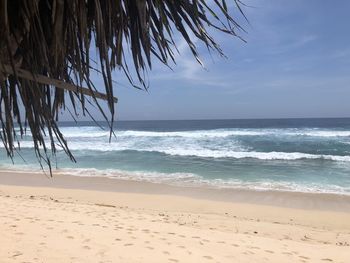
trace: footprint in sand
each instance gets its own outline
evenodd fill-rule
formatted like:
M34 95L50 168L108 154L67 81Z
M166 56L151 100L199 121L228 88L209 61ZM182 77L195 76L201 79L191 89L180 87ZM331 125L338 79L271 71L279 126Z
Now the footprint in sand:
M261 249L258 247L252 246L249 248L259 250Z
M23 255L23 253L19 251L15 251L13 255L11 257L13 258Z

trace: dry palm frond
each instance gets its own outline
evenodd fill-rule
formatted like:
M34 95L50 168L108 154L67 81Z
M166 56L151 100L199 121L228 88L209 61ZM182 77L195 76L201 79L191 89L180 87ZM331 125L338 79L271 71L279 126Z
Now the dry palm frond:
M190 36L193 35L209 48L222 53L220 47L206 30L210 27L237 37L236 30L242 30L238 23L230 16L225 0L206 1L202 0L0 0L0 118L1 126L0 137L9 156L14 156L16 138L23 135L25 127L29 126L34 144L35 152L40 160L44 160L50 165L50 161L47 157L48 147L54 154L56 150L55 143L59 144L72 160L74 159L57 124L58 112L66 103L67 97L75 108L78 102L85 110L85 95L92 96L98 106L98 98L107 100L111 117L109 125L113 126L115 99L113 93L112 71L117 68L122 70L131 82L129 68L125 61L125 50L130 49L132 57L131 61L141 84L147 88L143 78L145 69L151 68L152 57L167 65L169 61L175 61L174 52L176 46L173 33L178 32L187 43L194 56L198 60L198 52ZM93 45L96 48L105 88L105 95L97 92L90 78L91 66L90 51ZM242 13L240 0L232 0L238 10ZM44 139L48 134L51 146L47 147ZM19 127L19 131L15 129L15 121Z

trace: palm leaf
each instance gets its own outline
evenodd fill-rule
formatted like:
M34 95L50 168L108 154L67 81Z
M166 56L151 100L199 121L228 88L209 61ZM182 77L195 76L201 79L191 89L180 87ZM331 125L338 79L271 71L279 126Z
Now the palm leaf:
M40 161L45 161L51 168L48 148L55 154L57 144L74 160L65 140L57 124L59 110L70 100L75 113L77 105L81 105L84 114L87 113L85 96L91 96L112 129L115 112L115 101L113 87L112 72L117 69L123 71L134 87L138 87L132 79L130 69L134 69L141 88L148 89L144 78L146 70L152 67L152 60L157 59L167 66L170 61L175 62L174 50L178 49L173 36L177 33L184 39L195 58L200 62L197 47L189 36L193 35L210 50L214 50L223 56L223 51L207 31L210 27L230 35L239 37L236 31L242 30L238 22L230 15L226 1L184 0L0 0L0 137L9 156L12 157L17 149L16 144L17 139L24 134L25 127L29 127L34 144L35 151ZM100 71L104 83L105 95L96 90L91 80L92 64L90 51L94 46L98 54ZM101 110L98 99L107 100L111 118ZM131 49L133 68L125 60L126 49ZM238 0L232 0L236 9L245 17L242 10L242 3ZM45 139L48 135L51 147L47 147ZM19 130L15 128L17 122Z

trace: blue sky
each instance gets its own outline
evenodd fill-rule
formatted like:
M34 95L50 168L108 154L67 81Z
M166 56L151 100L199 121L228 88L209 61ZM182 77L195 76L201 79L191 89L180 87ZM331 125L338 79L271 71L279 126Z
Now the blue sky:
M350 117L350 27L350 1L344 0L329 1L321 0L251 0L244 2L253 7L244 8L250 24L245 23L244 28L249 32L240 34L247 43L223 34L213 33L228 58L221 58L214 53L209 55L204 48L199 48L205 68L200 67L182 41L178 42L180 53L177 57L177 65L173 65L173 71L155 62L153 70L148 73L150 88L148 92L136 90L128 85L121 73L114 73L114 79L124 85L115 86L115 93L119 100L117 107L117 119L124 120L191 119L261 118L322 117ZM96 77L96 86L102 86L103 82ZM99 118L99 114L93 110L94 115Z

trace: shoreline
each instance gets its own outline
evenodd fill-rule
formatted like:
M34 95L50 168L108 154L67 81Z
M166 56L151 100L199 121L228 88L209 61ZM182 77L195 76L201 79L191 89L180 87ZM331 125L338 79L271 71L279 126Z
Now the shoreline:
M280 183L278 180L266 181L232 181L216 178L212 179L204 178L200 175L189 173L166 173L158 172L132 171L113 169L81 168L57 168L51 170L56 177L61 175L68 176L96 178L107 178L122 181L128 181L153 184L158 185L166 185L184 188L200 188L220 190L258 192L266 192L306 194L314 194L344 196L350 196L350 192L348 188L330 184L326 185L310 185L284 181ZM48 171L43 171L42 169L36 168L9 166L0 167L0 173L14 173L37 174L45 174L50 178Z
M203 186L183 186L161 183L123 179L95 176L80 176L57 173L53 172L53 178L41 172L34 173L29 171L0 170L0 184L19 186L29 186L55 188L89 190L107 192L136 193L158 195L167 195L180 196L213 201L254 204L293 208L331 211L350 212L350 195L330 193L315 193L290 191L270 190L258 190L238 188L215 188Z
M104 178L95 178L57 175L50 179L43 174L8 173L0 171L0 241L0 258L5 262L174 262L346 262L350 256L350 216L348 196L338 196L323 194L279 193L244 191L233 191L179 187Z

